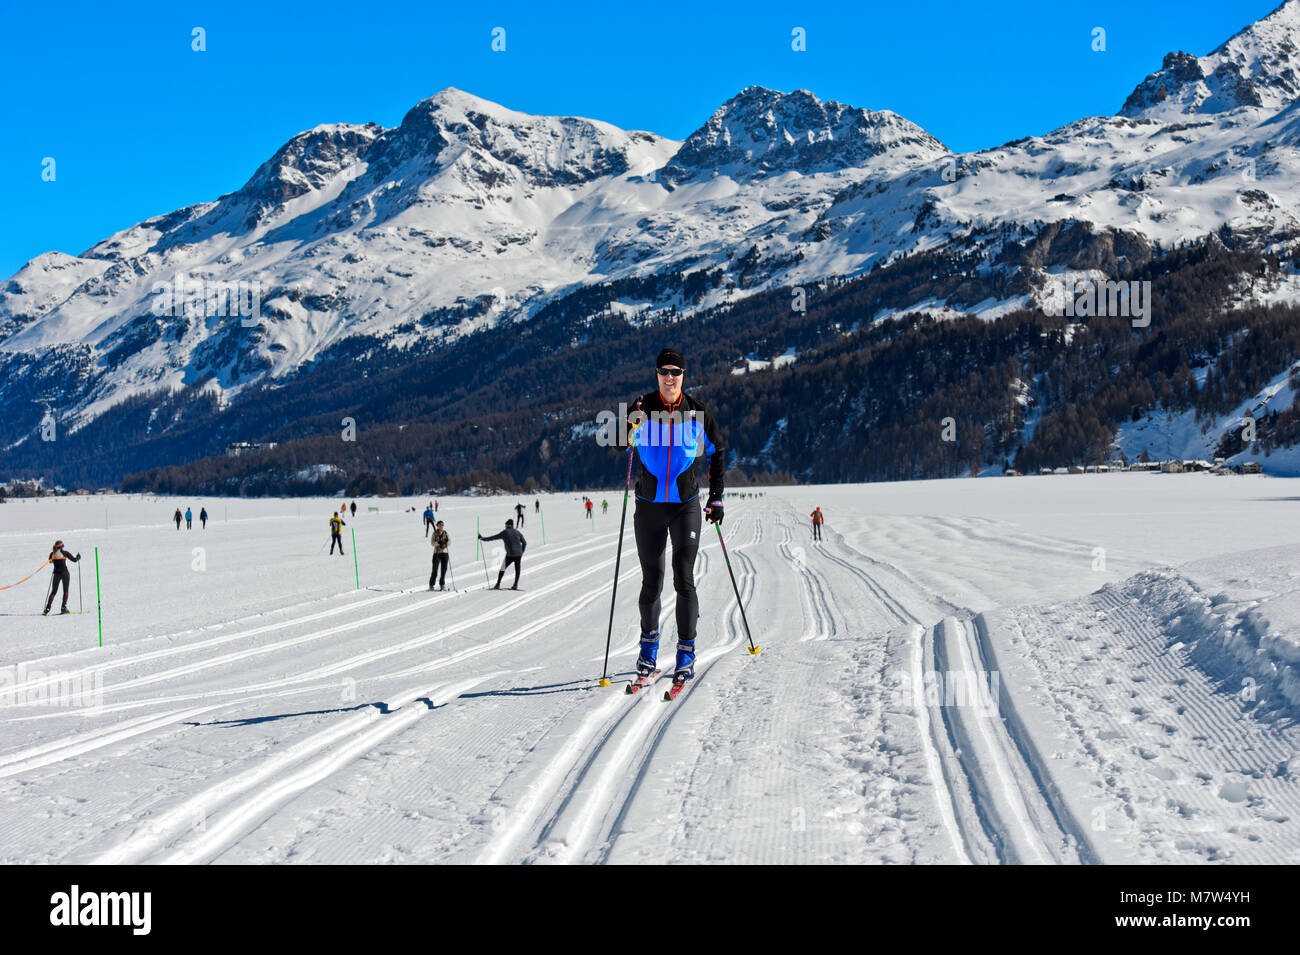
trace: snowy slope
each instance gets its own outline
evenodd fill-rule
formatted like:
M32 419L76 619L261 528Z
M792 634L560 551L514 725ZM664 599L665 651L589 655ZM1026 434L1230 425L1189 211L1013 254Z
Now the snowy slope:
M459 592L425 591L428 550L413 503L388 500L349 519L348 557L324 555L324 519L337 502L66 499L4 504L0 575L6 583L28 573L56 533L85 554L98 545L103 568L105 646L98 649L94 617L34 617L44 577L0 595L0 844L4 861L205 862L1300 862L1300 733L1296 728L1296 490L1291 479L1116 474L767 490L763 498L729 496L726 544L760 653L751 656L717 539L705 538L696 572L701 598L698 680L675 705L658 699L664 682L633 698L620 691L637 650L636 569L623 562L611 659L614 687L599 688L618 514L584 520L577 497L544 496L544 515L527 514L523 592L487 593L471 541L477 520L491 528L511 510L512 499L443 499ZM175 504L206 504L214 519L205 531L177 531L167 521ZM810 541L806 513L819 504L828 517L825 542ZM663 609L670 658L674 600L668 592ZM72 700L78 674L98 697ZM355 590L351 530L364 590Z

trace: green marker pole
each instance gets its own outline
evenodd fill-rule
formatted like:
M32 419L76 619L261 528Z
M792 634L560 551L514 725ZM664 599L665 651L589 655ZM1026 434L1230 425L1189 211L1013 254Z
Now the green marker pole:
M357 551L355 537L355 528L353 528L351 532L354 554L354 570L356 574L356 589L360 590L359 581L359 566L357 556Z
M541 524L543 539L543 544L546 544L546 539L544 521L544 509L540 513Z
M481 536L481 531L480 518L476 516L476 559L478 559L479 553L479 544L477 537Z
M95 547L96 573L96 588L99 634L99 645L102 649L102 604L100 582L99 557L98 550L99 548Z

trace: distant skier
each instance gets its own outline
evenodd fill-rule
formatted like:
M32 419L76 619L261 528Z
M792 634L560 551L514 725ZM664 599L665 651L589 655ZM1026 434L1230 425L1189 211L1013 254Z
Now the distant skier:
M432 570L429 582L429 590L433 590L435 586L435 577L438 577L438 590L445 590L445 581L449 560L449 534L444 528L444 521L437 521L432 537L433 556L432 563Z
M351 516L355 517L356 512L357 510L357 506L355 500L353 500L350 506L350 510Z
M593 502L588 498L585 503L586 514L589 519L592 517L593 507Z
M479 536L479 541L502 540L506 549L506 557L499 571L497 582L493 589L500 589L501 582L507 569L513 564L515 571L514 582L510 589L517 590L520 574L522 557L527 545L526 539L519 531L515 529L512 520L507 519L503 530L497 534L487 537Z
M608 503L607 499L602 499L602 514L607 513L608 509Z
M60 585L64 588L60 615L70 613L67 605L69 596L70 574L66 565L66 561L80 562L80 553L74 556L69 554L64 549L64 544L61 540L55 542L51 553L48 559L53 568L53 573L50 592L42 615L48 615L52 607L54 599Z
M346 526L344 521L339 516L339 512L335 511L329 523L330 524L331 538L330 554L333 555L335 546L337 543L340 555L344 555L343 543L341 535L341 527Z
M521 502L515 505L516 517L516 526L520 527L524 526L524 519L525 509Z
M819 506L811 513L813 532L813 540L818 541L822 540L821 531L824 520L824 516Z
M535 514L540 514L540 499L535 499Z
M192 529L192 522L193 516L192 511L188 506L185 511L186 529Z
M434 527L435 520L433 511L431 507L427 507L423 513L424 525L424 531L427 538L430 530Z
M200 517L202 529L206 529L206 522L208 518L208 513L205 507L200 510Z
M724 513L725 447L721 431L708 407L683 392L685 362L681 351L665 347L656 358L658 388L635 400L626 438L636 457L634 533L643 578L639 601L641 623L640 653L636 663L640 684L656 670L660 636L659 625L667 543L671 538L673 583L676 594L677 649L672 695L676 695L694 674L696 629L699 610L693 575L702 524L695 464L699 458L707 459L708 495L704 518L720 526Z
M433 503L433 507L435 515L437 514L439 507L439 503L436 499Z

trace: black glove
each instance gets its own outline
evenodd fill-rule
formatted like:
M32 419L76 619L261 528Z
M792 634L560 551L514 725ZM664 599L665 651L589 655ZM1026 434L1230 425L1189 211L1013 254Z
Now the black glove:
M717 499L709 501L705 508L704 515L706 520L711 523L720 525L723 519L724 513L723 503Z

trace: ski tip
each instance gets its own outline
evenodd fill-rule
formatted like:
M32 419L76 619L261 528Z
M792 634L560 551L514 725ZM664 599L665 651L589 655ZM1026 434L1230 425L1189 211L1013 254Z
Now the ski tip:
M666 702L671 702L674 698L672 695L671 691L665 691L663 699Z

